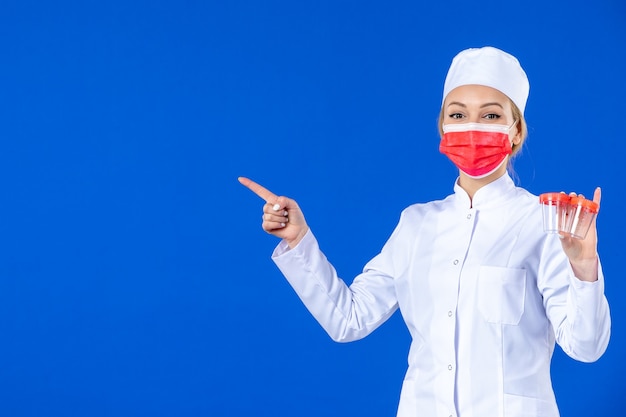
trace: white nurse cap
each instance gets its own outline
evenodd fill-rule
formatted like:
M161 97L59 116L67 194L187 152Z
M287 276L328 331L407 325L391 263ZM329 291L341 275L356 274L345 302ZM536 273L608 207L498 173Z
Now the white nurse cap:
M513 101L523 114L529 93L529 82L526 74L515 57L503 51L493 47L466 49L455 56L448 71L445 81L442 104L450 91L459 86L474 84L488 86L496 89L503 93Z

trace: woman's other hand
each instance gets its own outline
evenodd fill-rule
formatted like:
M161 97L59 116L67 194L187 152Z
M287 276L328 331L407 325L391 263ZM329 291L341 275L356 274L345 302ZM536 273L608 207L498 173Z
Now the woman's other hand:
M569 260L575 275L581 280L595 282L598 278L597 233L596 222L597 216L593 220L585 239L578 239L561 234L561 238L562 246ZM598 186L594 191L593 201L600 206L601 194L601 190ZM570 193L570 196L576 196L576 193ZM581 194L577 196L583 197Z

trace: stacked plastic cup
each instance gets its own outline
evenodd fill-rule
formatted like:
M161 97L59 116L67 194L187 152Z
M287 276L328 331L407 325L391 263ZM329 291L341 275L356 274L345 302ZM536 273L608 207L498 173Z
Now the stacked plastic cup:
M550 233L568 232L566 224L567 217L567 213L569 206L570 197L564 193L553 192L549 193L540 194L540 203L542 204L543 220L543 227L545 232Z
M551 192L540 195L540 202L542 206L543 220L543 227L545 232L550 233L560 233L580 239L584 239L590 227L598 212L598 204L590 200L580 197L572 196L562 193Z

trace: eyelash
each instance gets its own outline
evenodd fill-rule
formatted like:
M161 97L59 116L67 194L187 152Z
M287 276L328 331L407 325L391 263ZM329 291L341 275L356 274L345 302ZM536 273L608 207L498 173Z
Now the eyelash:
M489 120L496 120L502 117L501 116L501 115L494 113L489 113L483 116L483 117ZM462 113L450 113L448 117L452 119L460 119L464 116L463 115Z

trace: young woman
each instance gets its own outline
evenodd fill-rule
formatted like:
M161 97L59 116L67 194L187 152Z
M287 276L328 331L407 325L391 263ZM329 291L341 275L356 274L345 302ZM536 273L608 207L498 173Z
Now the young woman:
M544 233L539 198L514 184L507 171L511 156L521 147L527 133L523 115L529 91L528 78L515 57L493 47L467 49L454 57L445 82L440 121L441 149L460 170L452 194L442 200L409 206L380 253L370 261L348 287L322 253L296 201L279 195L244 177L239 181L265 200L262 229L282 239L272 257L303 302L333 339L344 342L366 337L399 308L412 336L408 368L402 389L397 416L508 416L559 416L550 378L550 362L556 341L570 357L587 363L598 359L606 349L610 334L609 306L604 295L604 279L597 252L596 221L584 239ZM599 205L602 192L597 188L592 199Z

